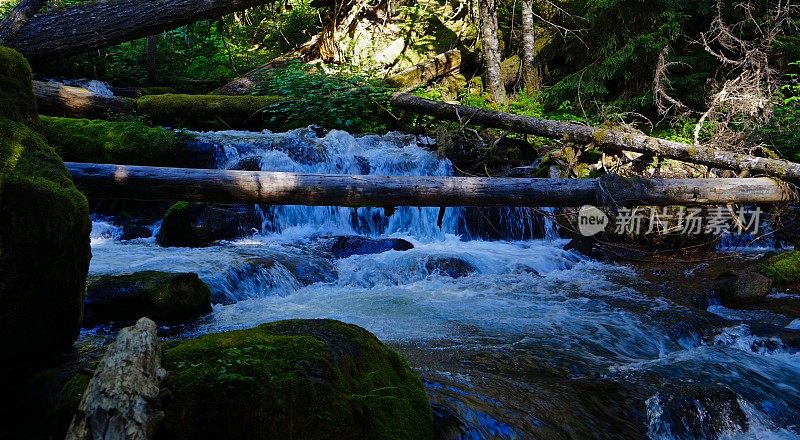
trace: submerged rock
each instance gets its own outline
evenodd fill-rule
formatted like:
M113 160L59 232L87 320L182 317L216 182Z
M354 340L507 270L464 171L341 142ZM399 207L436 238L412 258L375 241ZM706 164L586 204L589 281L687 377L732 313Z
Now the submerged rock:
M260 222L253 208L244 205L222 206L199 203L178 202L171 207L164 216L162 225L156 238L159 245L166 247L205 247L219 240L233 239L249 235L254 227L260 226Z
M478 270L470 263L460 258L454 257L431 257L426 262L425 266L429 273L456 278L465 277Z
M727 307L740 307L756 303L761 301L766 297L770 290L772 283L770 279L751 270L741 270L739 271L729 271L722 274L715 280L714 287L715 292L719 295L721 303Z
M165 417L158 438L181 439L258 438L337 439L430 439L432 435L432 416L426 393L419 378L411 371L402 358L361 327L331 320L290 320L261 325L252 329L207 335L179 343L165 352L163 366L171 373L165 385L173 396L164 406Z
M0 329L0 344L3 348L3 369L30 361L40 361L69 349L77 338L80 327L84 287L91 253L89 243L90 225L87 200L75 187L63 163L41 134L32 87L30 67L21 54L11 49L0 46L0 213Z
M694 386L681 386L671 390L663 391L648 401L648 407L657 406L658 421L651 421L649 433L652 438L693 438L712 439L726 433L745 432L748 428L748 419L738 402L736 393L728 389L722 388L716 388L712 389Z
M336 258L346 258L355 255L362 255L375 254L385 252L392 250L403 251L409 250L414 248L413 244L404 239L394 238L386 238L376 239L358 236L343 236L336 239L332 246L331 251Z
M211 295L209 287L194 273L169 273L153 271L145 271L127 275L109 275L90 278L87 284L85 307L85 324L89 325L112 321L133 321L145 316L157 321L166 322L175 322L193 319L211 311Z

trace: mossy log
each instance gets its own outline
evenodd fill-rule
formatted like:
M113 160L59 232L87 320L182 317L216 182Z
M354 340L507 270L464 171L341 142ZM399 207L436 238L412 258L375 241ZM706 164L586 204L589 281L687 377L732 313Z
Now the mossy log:
M146 440L153 438L157 425L165 417L158 402L159 385L166 376L166 372L161 366L161 342L158 338L156 323L146 318L142 318L133 327L126 327L119 331L117 338L109 347L91 379L67 433L67 440L112 439Z
M387 83L393 86L408 90L453 73L459 70L461 63L461 53L459 49L454 49L419 63L387 78Z
M115 96L106 96L98 95L79 87L66 86L59 83L34 81L34 88L40 113L52 116L97 119L120 115L140 115L146 117L155 123L175 127L195 129L224 129L239 128L243 129L262 128L263 123L257 113L265 107L280 102L282 98L267 96L236 96L172 94L158 95L146 95L137 99Z
M5 43L17 49L33 62L67 57L115 45L123 42L153 35L204 19L216 19L224 15L272 2L275 0L155 0L144 2L121 0L103 0L80 3L73 6L53 8L47 12L33 16L23 29Z
M376 206L380 207L409 206L580 206L586 204L643 205L715 205L731 203L754 204L786 203L795 197L785 183L768 178L732 179L628 179L614 176L598 179L485 178L469 177L344 175L305 174L278 172L189 169L73 163L66 164L77 185L92 198L151 200L185 200L218 203L253 203L320 206Z
M462 123L479 125L556 139L566 139L577 143L588 144L592 143L599 147L653 154L682 161L700 164L718 168L749 172L753 175L766 175L800 183L800 164L784 160L759 157L702 146L691 145L630 132L595 128L583 125L523 116L428 100L405 93L398 93L393 96L392 101L395 108Z

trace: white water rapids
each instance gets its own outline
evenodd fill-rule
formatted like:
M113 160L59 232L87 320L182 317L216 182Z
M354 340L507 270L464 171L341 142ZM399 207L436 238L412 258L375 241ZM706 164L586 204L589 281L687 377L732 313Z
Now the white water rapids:
M381 209L284 206L257 209L263 221L261 230L246 238L220 242L208 248L162 248L152 239L120 240L121 232L112 219L96 217L93 227L90 275L128 273L144 270L195 272L211 286L216 304L212 313L180 331L182 337L246 327L287 318L332 318L360 325L402 352L425 379L442 436L457 438L537 438L598 436L609 438L633 432L652 438L800 438L800 354L773 336L755 336L746 320L690 307L673 296L674 279L656 282L643 279L635 267L599 262L562 248L566 241L557 238L550 223L528 209L504 209L494 227L506 240L481 241L465 208L447 208L440 229L437 225L438 208L399 208L388 218ZM395 175L451 175L452 166L404 134L356 137L336 130L318 139L312 130L297 130L283 134L231 132L199 133L199 141L217 148L219 168L255 166L262 170L319 173ZM336 259L321 244L330 236L400 237L413 243L414 249ZM456 260L470 273L455 278L431 263L446 259ZM798 326L791 318L769 317L770 326ZM692 420L704 420L713 430L698 429ZM253 260L270 261L269 265L253 265ZM307 276L298 277L299 266Z

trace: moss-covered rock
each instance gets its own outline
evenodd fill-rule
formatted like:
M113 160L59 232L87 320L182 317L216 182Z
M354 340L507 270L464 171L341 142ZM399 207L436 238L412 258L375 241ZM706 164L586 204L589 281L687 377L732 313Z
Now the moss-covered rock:
M65 161L157 166L184 166L186 162L186 141L173 131L157 127L149 127L139 122L113 122L98 120L46 117L41 117L43 131L48 141Z
M193 319L211 311L211 293L209 287L194 273L170 273L154 271L144 271L131 274L90 277L88 281L85 305L85 324L93 324L112 321L134 321L145 316L159 322L177 322Z
M65 435L73 418L79 407L81 401L91 379L91 375L86 372L79 372L67 381L59 394L58 401L55 407L57 438L63 438Z
M57 354L70 347L77 337L81 322L83 295L90 254L88 204L85 197L75 188L61 160L36 130L38 123L34 108L30 69L20 55L8 49L0 48L0 170L0 291L0 339L4 358L22 363Z
M261 221L251 206L238 205L228 206L222 206L199 203L177 202L168 210L164 216L161 227L156 237L159 245L166 247L205 247L216 241L238 238L252 233L252 229L261 226Z
M800 251L790 251L778 254L768 258L757 266L756 271L770 278L776 286L800 283Z
M164 408L166 415L159 437L174 439L215 439L220 438L257 439L424 439L432 437L432 416L426 394L419 379L398 355L362 328L332 320L291 320L261 325L253 329L208 335L178 344L164 352L164 365L171 374L166 384L174 397Z
M260 110L272 104L282 101L283 98L268 96L241 96L197 95L168 94L144 96L137 100L137 106L140 112L146 115L155 123L172 126L196 129L215 129L248 128L264 123L259 118L253 118Z

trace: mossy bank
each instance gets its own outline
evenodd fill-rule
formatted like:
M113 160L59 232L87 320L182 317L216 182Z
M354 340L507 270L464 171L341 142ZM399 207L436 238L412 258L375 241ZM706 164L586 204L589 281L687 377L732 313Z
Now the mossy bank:
M0 315L0 336L5 358L12 362L2 366L9 369L11 363L24 363L29 360L40 360L59 353L71 346L77 337L81 321L83 294L90 256L89 237L90 225L87 200L74 186L61 160L39 132L39 122L33 97L30 68L23 57L11 49L0 47L0 213L0 301L3 305Z
M330 320L290 320L262 325L252 329L207 335L177 344L165 351L163 363L170 375L166 385L174 397L164 405L165 416L159 437L173 439L261 438L332 439L428 439L432 437L432 416L426 394L419 379L399 356L363 328Z

